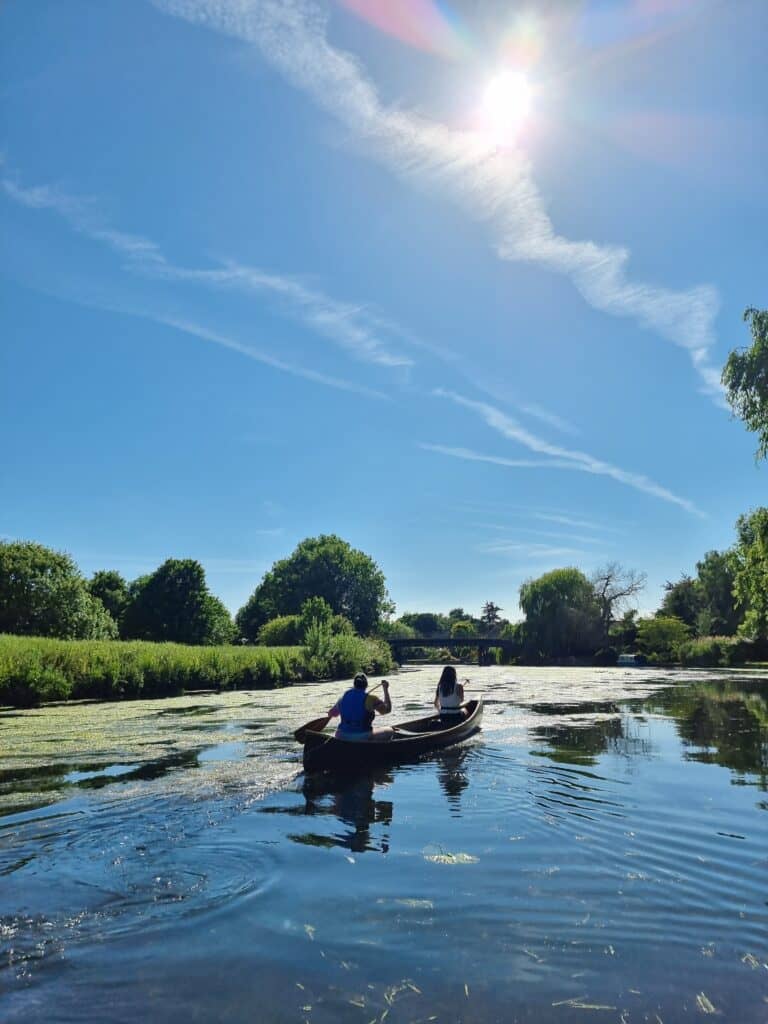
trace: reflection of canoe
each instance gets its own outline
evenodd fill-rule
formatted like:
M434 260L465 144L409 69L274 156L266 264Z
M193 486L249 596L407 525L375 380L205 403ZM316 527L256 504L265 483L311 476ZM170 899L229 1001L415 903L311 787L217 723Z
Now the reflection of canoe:
M431 750L446 747L460 742L475 732L480 726L483 708L482 699L468 701L464 706L468 715L454 724L446 725L445 720L434 714L428 717L403 723L394 728L395 735L390 741L359 741L337 738L333 735L320 732L307 732L304 745L303 760L305 770L310 771L333 769L352 770L409 760Z

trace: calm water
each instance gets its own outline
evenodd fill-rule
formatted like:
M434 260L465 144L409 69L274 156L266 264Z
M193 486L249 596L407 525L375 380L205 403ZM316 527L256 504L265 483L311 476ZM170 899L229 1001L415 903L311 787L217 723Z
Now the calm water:
M660 673L649 670L469 669L475 689L487 697L483 732L462 746L412 765L353 779L305 778L290 733L296 725L324 711L341 684L119 705L82 705L0 715L0 1021L66 1021L399 1022L615 1021L624 1023L712 1019L747 1023L768 1021L768 681L750 673ZM433 696L437 669L403 672L392 685L398 720L415 717Z

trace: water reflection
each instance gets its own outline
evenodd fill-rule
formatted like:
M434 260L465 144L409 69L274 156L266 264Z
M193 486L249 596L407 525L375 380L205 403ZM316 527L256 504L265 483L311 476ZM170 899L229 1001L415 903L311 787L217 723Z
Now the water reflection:
M593 710L585 712L582 706L548 705L549 713L565 717L566 721L558 721L551 724L531 727L530 733L533 738L546 742L550 749L532 753L544 753L551 760L562 763L593 767L604 753L610 753L626 758L648 757L651 752L651 743L642 720L630 714L627 707L622 714L616 705L607 705L616 714L602 713L605 717L592 717L585 721L582 716L586 714L595 715ZM568 721L570 715L579 716L574 720Z
M345 847L356 853L371 851L388 852L390 844L390 828L393 817L393 801L373 798L375 786L390 786L393 778L391 769L351 776L331 774L306 776L301 790L305 800L304 813L308 815L331 815L348 828L343 832L330 835L318 834L313 832L289 835L294 842L329 847ZM372 835L372 826L380 826Z
M452 817L461 817L461 794L469 787L469 779L467 773L467 761L471 754L471 748L459 746L447 749L436 757L438 780L445 794Z
M329 775L303 778L290 730L331 702L337 683L259 694L257 706L243 696L44 710L0 722L0 803L21 795L63 801L57 810L0 819L0 976L4 1022L203 1019L251 1022L256 998L261 1019L330 1022L462 1020L482 1021L691 1020L712 1006L722 1022L765 1020L767 817L753 792L730 781L766 784L766 687L748 687L740 676L657 673L484 669L476 682L494 704L477 739L410 765L348 778ZM436 673L430 668L402 678L409 704L431 700ZM118 784L153 774L166 774L156 784ZM726 764L736 776L701 762Z
M764 684L745 681L737 683L701 684L665 689L644 702L645 708L672 716L684 745L686 759L718 764L733 770L741 775L754 774L758 785L763 790L768 789L768 695Z
M169 754L157 759L138 764L85 762L52 764L0 771L0 817L43 807L60 799L62 790L84 789L97 790L113 784L155 780L173 771L193 769L199 765L201 750L187 750ZM16 798L4 806L3 798L7 796ZM25 801L24 794L29 794L29 799Z
M536 703L525 704L528 711L554 719L551 723L530 726L529 736L546 744L544 751L532 751L557 762L593 767L602 755L609 753L632 759L651 756L652 747L643 712L670 717L683 744L685 759L717 764L731 769L748 782L745 776L754 776L754 782L762 789L768 789L768 694L764 681L742 680L733 683L724 680L663 688L649 697L617 704L612 702Z

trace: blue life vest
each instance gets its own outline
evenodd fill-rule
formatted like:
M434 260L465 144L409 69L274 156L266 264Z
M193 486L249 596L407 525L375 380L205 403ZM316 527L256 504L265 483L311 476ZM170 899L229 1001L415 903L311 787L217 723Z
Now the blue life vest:
M367 692L361 689L354 688L347 691L339 702L339 708L341 719L340 727L343 731L358 732L371 732L375 713L366 709Z

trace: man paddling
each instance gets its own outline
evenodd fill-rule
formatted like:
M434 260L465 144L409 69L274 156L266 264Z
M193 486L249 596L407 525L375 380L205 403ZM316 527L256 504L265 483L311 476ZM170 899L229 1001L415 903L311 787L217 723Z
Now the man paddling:
M341 739L366 741L389 740L393 735L392 729L387 727L373 731L373 722L376 714L385 715L392 711L388 680L384 679L381 684L384 695L383 700L371 694L367 694L368 680L364 673L360 673L354 677L353 685L329 711L329 718L340 717L341 721L337 729L336 736Z

